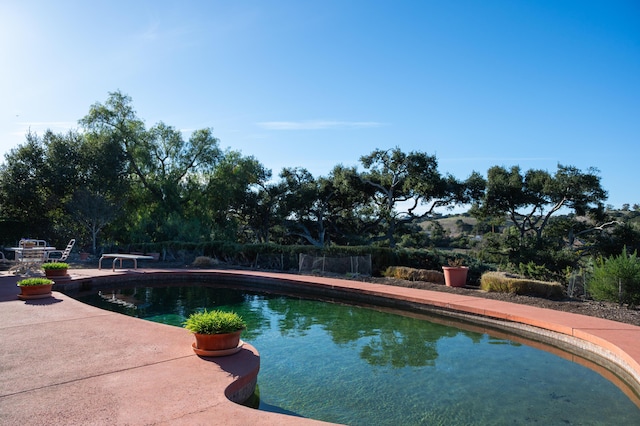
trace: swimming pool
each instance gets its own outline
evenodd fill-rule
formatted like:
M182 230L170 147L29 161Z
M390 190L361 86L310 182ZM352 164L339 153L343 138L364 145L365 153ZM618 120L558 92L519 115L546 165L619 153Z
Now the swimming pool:
M242 338L261 351L261 369L259 379L260 409L348 424L489 424L565 423L574 424L640 424L640 410L618 387L595 372L576 363L495 333L476 331L472 326L464 328L445 318L433 317L431 321L367 308L211 285L176 285L168 287L145 286L96 291L78 299L100 307L159 322L180 325L189 313L202 308L221 308L240 312L250 324Z

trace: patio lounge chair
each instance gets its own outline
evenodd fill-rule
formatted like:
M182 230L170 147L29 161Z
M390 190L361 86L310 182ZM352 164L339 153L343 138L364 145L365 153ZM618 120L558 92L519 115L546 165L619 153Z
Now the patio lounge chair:
M60 250L52 250L47 253L45 261L48 262L62 262L66 261L71 252L72 249L75 243L75 239L71 239L68 244L64 251Z

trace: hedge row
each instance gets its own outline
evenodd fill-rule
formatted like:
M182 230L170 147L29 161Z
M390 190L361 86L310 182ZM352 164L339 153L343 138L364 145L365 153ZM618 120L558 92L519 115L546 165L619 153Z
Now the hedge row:
M175 257L185 257L185 261L191 263L197 256L207 256L231 264L247 266L255 266L256 262L269 256L278 257L278 262L283 270L297 270L299 254L333 257L372 255L372 274L380 277L389 266L402 266L419 269L440 271L443 265L447 265L449 260L456 258L461 258L466 266L469 266L469 284L478 283L482 273L495 268L463 254L425 249L393 249L384 247L366 246L330 246L321 248L307 245L241 244L222 241L215 241L203 243L197 243L170 241L159 243L145 243L109 249L130 252L134 251L146 253L157 252L164 254L168 253Z

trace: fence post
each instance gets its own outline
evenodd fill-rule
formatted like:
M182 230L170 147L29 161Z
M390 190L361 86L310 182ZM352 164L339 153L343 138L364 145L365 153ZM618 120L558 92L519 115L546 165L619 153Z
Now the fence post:
M622 304L622 297L623 293L622 286L622 281L619 277L619 289L618 287L619 293L619 305L621 308Z

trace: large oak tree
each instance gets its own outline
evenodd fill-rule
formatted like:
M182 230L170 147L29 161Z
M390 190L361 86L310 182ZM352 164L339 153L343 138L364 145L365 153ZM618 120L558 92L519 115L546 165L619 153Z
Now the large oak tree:
M523 174L519 166L514 166L509 170L500 166L491 167L488 172L486 190L473 212L477 217L488 217L507 216L517 229L521 240L530 235L540 240L552 216L563 209L582 215L599 212L608 194L602 189L596 169L590 168L585 173L574 167L558 164L556 172L552 174L544 170L531 169Z
M482 191L485 182L480 175L474 172L466 182L462 182L450 175L442 175L438 170L437 157L421 152L404 153L397 147L389 150L377 149L360 159L365 169L359 176L375 207L374 220L379 233L373 237L373 241L388 241L389 247L394 247L396 242L396 234L400 227L422 218L432 216L436 209L468 203Z

